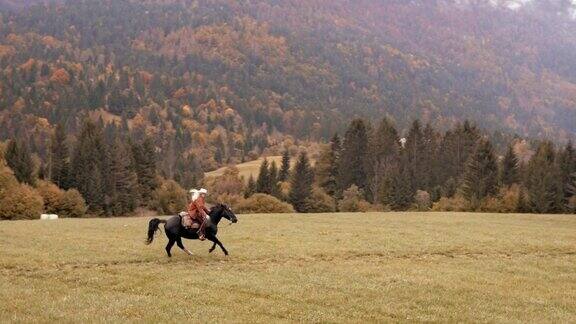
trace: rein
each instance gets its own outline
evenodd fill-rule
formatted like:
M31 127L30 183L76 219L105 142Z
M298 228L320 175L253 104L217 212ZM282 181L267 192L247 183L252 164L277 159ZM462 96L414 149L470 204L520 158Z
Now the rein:
M220 211L219 215L218 216L218 223L211 222L217 228L221 221L224 219L228 220L229 222L228 226L223 226L219 228L222 228L234 225L233 224L233 221L226 218L222 216L223 212L224 211ZM212 220L212 216L210 216L211 218Z

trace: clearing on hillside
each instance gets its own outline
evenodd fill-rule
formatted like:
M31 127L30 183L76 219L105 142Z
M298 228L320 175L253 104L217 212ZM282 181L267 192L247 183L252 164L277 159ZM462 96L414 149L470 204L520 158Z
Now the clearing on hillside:
M188 241L183 243L196 254L190 257L178 249L173 250L173 259L167 258L164 249L166 238L161 232L151 246L143 245L149 218L81 219L66 219L55 221L0 222L0 320L21 322L42 321L126 321L171 322L189 321L246 322L293 321L316 322L446 321L457 322L576 322L576 216L466 214L462 213L371 213L366 214L286 215L239 215L239 224L221 227L220 238L230 252L231 257L224 257L219 250L209 255L210 242Z
M251 175L256 179L259 174L259 169L262 162L265 158L259 158L259 159L235 165L239 171L239 175L247 181ZM225 170L229 167L225 167L209 172L205 173L205 177L217 177L223 175ZM271 164L274 160L279 168L282 161L282 156L271 156L266 158Z

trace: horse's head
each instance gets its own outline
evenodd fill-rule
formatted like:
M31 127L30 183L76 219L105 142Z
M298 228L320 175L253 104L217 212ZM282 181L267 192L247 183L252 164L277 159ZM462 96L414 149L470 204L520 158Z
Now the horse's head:
M223 210L223 217L227 219L233 223L237 223L238 222L238 218L237 217L230 207L224 204L222 204Z
M238 221L237 217L236 216L230 207L225 204L220 203L212 207L212 208L210 215L214 214L216 216L220 219L222 218L226 218L227 219L233 223L237 223Z

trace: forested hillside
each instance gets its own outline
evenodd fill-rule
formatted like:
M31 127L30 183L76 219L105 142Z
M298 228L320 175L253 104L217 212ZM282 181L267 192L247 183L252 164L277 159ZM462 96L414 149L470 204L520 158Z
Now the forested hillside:
M47 140L59 123L66 127L72 146L85 117L103 121L109 134L117 132L141 141L146 136L153 140L162 173L170 179L182 165L178 163L194 156L205 170L260 155L265 147L284 142L288 135L304 140L328 139L355 117L375 118L387 115L404 131L415 118L444 130L465 119L474 120L481 128L562 140L576 136L576 23L570 18L571 6L564 1L535 0L518 8L506 0L499 6L482 1L320 1L146 0L75 0L54 2L1 0L3 11L0 23L0 138L25 140L45 163L48 157Z

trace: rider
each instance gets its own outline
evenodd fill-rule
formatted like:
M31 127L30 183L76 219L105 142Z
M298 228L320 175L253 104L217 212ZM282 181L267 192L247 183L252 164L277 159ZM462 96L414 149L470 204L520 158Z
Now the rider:
M192 193L192 200L188 208L188 212L190 217L194 220L200 223L200 227L198 231L199 239L201 240L205 240L205 232L206 218L209 211L205 205L205 199L207 194L207 190L203 188L199 190L192 189L190 192Z

